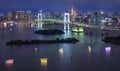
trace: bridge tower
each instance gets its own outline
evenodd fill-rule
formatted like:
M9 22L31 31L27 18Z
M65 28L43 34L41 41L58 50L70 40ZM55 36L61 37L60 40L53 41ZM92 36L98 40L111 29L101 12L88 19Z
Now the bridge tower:
M69 24L70 22L70 15L67 11L65 14L64 12L64 30L69 30L70 28Z
M42 15L42 11L41 9L37 15L38 24L37 22L38 26L40 25L42 28L43 23L42 22L43 18Z

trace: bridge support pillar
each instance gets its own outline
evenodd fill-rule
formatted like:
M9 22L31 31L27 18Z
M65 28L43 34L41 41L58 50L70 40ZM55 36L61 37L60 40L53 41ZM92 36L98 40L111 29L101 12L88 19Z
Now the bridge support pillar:
M69 30L70 28L69 24L70 22L70 16L68 12L66 13L64 13L64 30Z
M37 22L38 20L37 25L40 26L42 29L42 24L43 26L42 22L43 18L42 17L42 11L41 9L37 15Z
M70 30L70 28L69 24L65 23L64 24L64 30Z

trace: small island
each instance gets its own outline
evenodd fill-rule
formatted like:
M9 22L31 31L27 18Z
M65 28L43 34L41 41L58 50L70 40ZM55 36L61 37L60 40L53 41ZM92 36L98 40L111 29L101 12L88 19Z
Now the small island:
M107 43L120 44L120 36L116 36L118 37L106 37L103 39L101 40Z
M10 46L15 45L25 45L38 44L48 44L61 43L75 43L80 41L75 38L69 38L61 39L57 38L54 40L12 40L6 43L8 45L12 45Z
M63 34L65 33L61 30L55 29L43 29L45 30L41 30L35 31L36 34L47 35L58 35Z

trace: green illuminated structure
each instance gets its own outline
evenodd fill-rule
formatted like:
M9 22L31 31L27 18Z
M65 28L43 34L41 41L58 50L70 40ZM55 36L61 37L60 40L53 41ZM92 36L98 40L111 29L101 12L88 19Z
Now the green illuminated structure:
M72 32L77 32L78 33L83 32L83 27L73 27Z

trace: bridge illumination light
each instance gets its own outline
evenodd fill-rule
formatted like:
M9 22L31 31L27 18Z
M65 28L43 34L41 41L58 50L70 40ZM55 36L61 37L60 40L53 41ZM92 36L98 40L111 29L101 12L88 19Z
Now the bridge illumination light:
M70 21L70 14L68 13L64 13L64 21L65 23L69 23Z
M70 14L68 13L64 13L64 30L67 30L65 29L69 30L70 28L69 24L70 22Z

